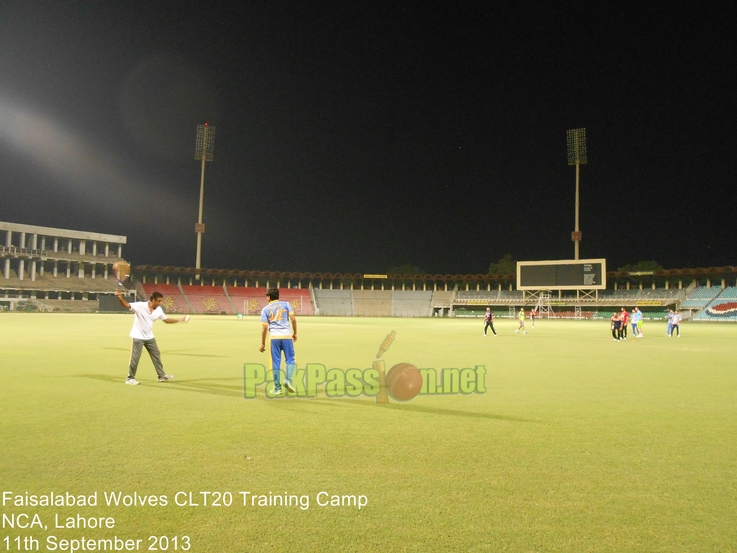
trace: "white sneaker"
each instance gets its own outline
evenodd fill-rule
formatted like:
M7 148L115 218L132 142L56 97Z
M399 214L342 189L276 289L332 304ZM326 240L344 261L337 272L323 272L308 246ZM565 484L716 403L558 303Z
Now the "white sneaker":
M164 375L159 377L158 380L159 382L163 382L173 380L175 376L166 374Z
M136 379L132 378L128 378L125 383L128 385L133 385L131 386L139 385L139 383Z
M290 393L296 393L296 389L293 386L291 382L292 381L286 380L285 379L284 386Z
M284 394L283 390L281 388L277 390L272 390L268 392L268 395L273 397L277 397L285 395Z

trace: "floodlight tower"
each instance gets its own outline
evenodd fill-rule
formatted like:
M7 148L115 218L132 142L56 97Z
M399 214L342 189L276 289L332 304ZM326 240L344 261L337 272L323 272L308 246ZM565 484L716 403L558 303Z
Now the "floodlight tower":
M195 160L201 160L201 175L198 222L195 226L195 231L197 235L196 266L197 271L196 275L196 279L200 280L200 275L199 271L201 264L201 249L202 235L205 230L205 226L202 221L203 215L204 186L205 170L206 161L213 161L214 147L215 127L206 123L197 125Z
M579 210L580 206L579 197L579 180L580 164L587 164L586 137L586 129L583 128L567 130L567 141L568 165L576 165L576 171L575 211L575 229L572 235L572 241L574 241L574 259L579 260L579 247L582 236L579 227Z

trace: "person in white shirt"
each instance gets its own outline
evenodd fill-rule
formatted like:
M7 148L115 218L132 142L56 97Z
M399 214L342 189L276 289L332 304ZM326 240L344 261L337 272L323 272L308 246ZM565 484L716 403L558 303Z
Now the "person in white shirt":
M153 292L148 302L137 302L129 303L124 297L122 291L118 289L115 293L122 306L134 313L134 322L130 335L132 339L132 346L128 377L126 381L127 385L136 385L140 384L135 378L139 361L144 347L148 351L157 373L159 382L171 381L174 377L164 372L160 353L152 329L154 321L159 320L169 324L189 321L189 316L176 319L168 318L161 307L163 296L160 292Z
M676 310L673 314L671 320L671 332L668 336L672 336L674 331L679 339L680 337L680 324L682 317L680 311Z

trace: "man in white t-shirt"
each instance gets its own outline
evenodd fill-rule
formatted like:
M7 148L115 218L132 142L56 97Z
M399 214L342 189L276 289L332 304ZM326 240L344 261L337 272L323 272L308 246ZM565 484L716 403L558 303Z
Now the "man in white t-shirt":
M153 292L148 302L136 302L130 303L124 298L122 291L118 289L115 293L122 306L134 313L135 317L130 335L132 339L132 346L128 377L126 381L127 385L136 385L140 384L135 378L139 361L144 347L148 351L157 373L159 382L171 381L174 377L164 372L160 353L152 330L153 324L157 319L169 324L189 321L189 316L177 319L168 318L160 305L164 296L159 292Z

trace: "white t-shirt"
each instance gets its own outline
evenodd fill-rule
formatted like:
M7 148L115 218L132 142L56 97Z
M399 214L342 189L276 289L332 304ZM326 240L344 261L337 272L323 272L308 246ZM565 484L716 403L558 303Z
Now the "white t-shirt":
M153 339L154 335L152 330L153 324L156 320L164 320L168 318L160 306L152 312L149 311L149 301L144 302L134 302L130 304L130 310L135 314L133 326L130 334L130 338L146 340Z

